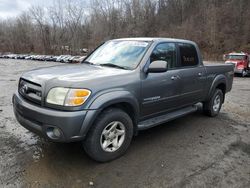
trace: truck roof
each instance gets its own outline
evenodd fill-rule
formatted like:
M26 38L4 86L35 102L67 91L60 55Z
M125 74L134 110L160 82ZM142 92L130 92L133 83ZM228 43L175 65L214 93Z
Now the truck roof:
M247 53L241 52L239 53L234 52L227 54L229 55L233 55L238 56L236 55L240 56L245 55L249 55Z
M194 43L193 41L181 39L171 38L165 38L149 37L138 37L134 38L126 38L112 39L115 40L122 40L126 41L124 40L139 41L145 41L149 42L156 41L161 42L159 41L168 42L177 42L190 43Z

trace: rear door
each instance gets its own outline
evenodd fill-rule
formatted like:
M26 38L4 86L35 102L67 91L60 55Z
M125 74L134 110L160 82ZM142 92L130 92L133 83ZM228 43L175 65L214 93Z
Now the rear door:
M188 43L178 43L179 51L179 56L178 65L179 73L181 84L181 99L182 105L186 105L193 104L197 102L199 102L204 98L205 94L206 76L206 72L205 68L202 63L202 60L199 58L197 50L195 46L195 45Z

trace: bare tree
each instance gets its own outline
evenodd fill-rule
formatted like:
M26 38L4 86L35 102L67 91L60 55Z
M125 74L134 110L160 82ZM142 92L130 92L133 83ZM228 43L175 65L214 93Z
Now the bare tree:
M41 49L39 49L43 51L43 53L47 54L51 52L51 46L50 41L51 43L50 36L50 27L47 21L47 17L46 16L45 11L42 7L38 6L32 6L29 11L36 24L37 28L37 37L41 42ZM39 45L38 49L40 47Z
M232 50L250 50L250 26L249 22L250 12L246 7L250 7L250 0L209 0L205 1L195 0L94 0L90 1L82 0L54 0L53 5L48 7L33 7L29 10L16 18L0 21L0 51L11 51L17 53L32 53L77 54L81 53L81 48L95 48L99 43L112 38L141 36L142 37L153 36L172 37L190 39L196 41L201 47L206 58L216 58L221 57L221 54Z

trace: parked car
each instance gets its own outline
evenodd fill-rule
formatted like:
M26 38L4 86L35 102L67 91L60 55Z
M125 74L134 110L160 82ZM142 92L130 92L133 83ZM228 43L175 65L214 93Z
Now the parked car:
M13 59L18 59L19 57L18 53L17 55L16 53L14 57L13 55Z
M32 60L38 60L36 59L40 56L38 55L36 55L34 56L33 56Z
M37 57L40 55L36 55L32 56L31 60L37 60Z
M198 46L193 42L185 40L158 38L128 38L108 41L95 50L82 64L50 67L26 72L20 78L18 91L13 96L14 113L19 123L27 129L55 142L63 142L82 141L86 153L96 161L104 162L112 160L123 155L129 146L133 136L137 135L138 131L145 130L196 111L198 103L203 103L204 113L212 117L218 116L226 94L232 87L234 68L232 64L204 65Z
M8 59L10 54L4 54L3 57L4 58Z
M226 55L225 56L226 62L224 63L229 64L234 64L234 70L235 74L239 74L243 77L248 75L250 72L250 65L249 54L242 52L240 53L230 53Z
M44 55L40 55L38 59L40 61L45 61L46 56Z
M46 55L44 59L46 61L53 61L53 56L51 55Z
M65 56L66 55L61 55L57 57L56 62L61 62L61 61Z
M25 57L25 60L30 60L35 56L33 55L29 55Z
M36 60L36 58L40 55L34 55L32 58L32 60Z
M20 54L18 57L18 59L24 59L29 55L25 54Z
M74 61L80 58L82 56L73 56L73 57L69 59L69 63L76 63Z
M68 63L70 58L73 56L69 55L65 55L61 60L60 62L64 63Z
M79 63L83 61L83 59L87 56L75 56L71 61L71 63Z
M68 63L72 63L72 60L76 57L78 56L72 56L68 59Z
M6 56L8 57L6 58L14 59L18 56L15 54L10 54Z
M55 61L56 63L56 61L59 56L53 56L52 59L52 61Z

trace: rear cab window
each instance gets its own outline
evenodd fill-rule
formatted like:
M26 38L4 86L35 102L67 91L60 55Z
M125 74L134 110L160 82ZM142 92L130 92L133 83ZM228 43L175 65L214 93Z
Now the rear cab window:
M179 67L192 67L197 66L199 65L199 61L198 54L196 48L193 44L185 43L178 43L179 49L180 59L179 63Z

